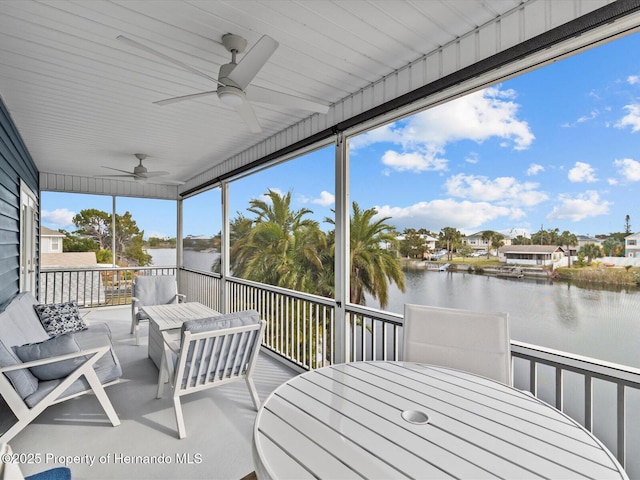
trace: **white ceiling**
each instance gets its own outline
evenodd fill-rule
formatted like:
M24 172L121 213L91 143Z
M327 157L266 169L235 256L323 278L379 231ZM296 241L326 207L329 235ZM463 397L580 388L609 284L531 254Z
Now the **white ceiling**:
M214 96L162 106L151 103L158 100L217 88L214 83L115 39L123 34L216 78L220 64L229 62L230 55L221 44L222 35L230 32L247 38L250 47L265 33L281 44L252 83L331 105L523 4L520 0L263 0L176 0L0 1L0 6L0 93L39 171L86 176L110 174L103 166L131 170L137 162L133 153L146 153L148 170L168 170L170 179L184 181L303 120L311 113L272 105L253 104L263 131L257 134L251 133L233 110L223 107Z

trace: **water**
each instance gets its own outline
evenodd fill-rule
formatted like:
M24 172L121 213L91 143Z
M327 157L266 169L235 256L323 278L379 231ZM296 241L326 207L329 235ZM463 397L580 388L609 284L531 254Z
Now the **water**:
M411 303L486 311L500 311L509 312L511 337L515 340L640 368L640 352L636 346L640 336L640 289L622 289L618 291L585 288L562 282L551 283L546 280L518 279L508 279L457 272L437 272L418 270L406 270L405 274L406 292L400 292L394 283L390 288L388 311L403 314L404 303ZM220 253L185 250L184 261L186 267L210 272L210 268ZM175 265L175 249L149 249L154 265ZM369 296L366 305L379 309L379 304Z
M183 250L183 261L185 267L203 271L212 272L211 267L220 255L218 252L204 252L189 250ZM145 252L152 256L152 266L172 266L176 265L176 249L164 248L166 249L149 249Z
M400 292L395 285L391 286L389 294L390 301L385 310L402 314L405 303L411 303L486 311L502 311L510 313L511 339L640 368L640 355L637 344L640 334L640 290L631 288L615 291L581 287L563 282L550 282L546 280L522 279L510 279L456 272L437 272L418 270L407 270L405 274L405 292ZM379 309L379 303L368 297L367 305Z

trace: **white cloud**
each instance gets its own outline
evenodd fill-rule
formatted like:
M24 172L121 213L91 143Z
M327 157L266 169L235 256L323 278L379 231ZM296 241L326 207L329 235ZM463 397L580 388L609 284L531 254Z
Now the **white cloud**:
M613 203L600 199L598 191L587 191L574 197L567 195L559 195L560 204L553 208L552 212L546 218L550 220L562 220L567 219L576 222L586 218L609 214L609 208Z
M326 191L322 191L319 198L310 200L312 201L310 202L316 204L326 207L333 205L335 202L335 196L329 192Z
M537 190L539 183L527 182L522 183L513 177L499 177L492 180L484 176L459 174L451 177L444 183L448 194L457 197L486 202L496 202L502 205L514 206L518 205L530 207L538 204L548 199L548 195Z
M632 159L627 158L625 159L615 160L614 164L618 169L618 173L623 176L625 180L630 181L640 181L640 162Z
M401 153L389 150L382 157L382 163L387 166L397 171L412 171L414 172L447 170L447 159L435 158L431 155L416 152L406 153Z
M465 162L472 164L476 164L479 162L478 155L477 153L473 152L472 152L465 158Z
M527 170L526 173L527 176L534 176L538 174L539 173L545 171L544 166L538 164L532 163Z
M401 152L387 151L382 159L389 168L418 171L446 169L446 159L440 158L444 153L447 145L462 140L469 140L481 143L491 138L501 139L501 146L522 150L527 149L535 138L527 122L518 118L519 105L514 102L515 90L502 90L498 87L491 87L465 96L414 115L407 119L372 130L351 140L350 145L353 152L372 144L384 142L391 143L401 146ZM466 160L473 162L475 157L471 156Z
M72 226L73 224L72 220L76 213L64 208L60 209L56 209L52 211L42 210L41 215L42 221L49 224L55 225L54 229L55 228L62 228Z
M618 121L615 125L618 128L624 128L628 126L631 127L631 131L634 133L640 131L640 104L633 104L623 107L628 113Z
M568 178L571 182L575 183L586 182L591 183L598 181L595 175L595 171L591 165L587 163L581 162L576 162L574 167L568 171Z
M640 76L635 75L631 75L627 77L627 83L631 84L629 85L634 85L640 82Z
M391 206L387 205L374 207L379 211L377 217L392 217L389 222L401 228L426 228L438 231L444 226L450 226L456 228L474 228L500 217L509 217L518 218L521 212L517 209L513 210L507 207L493 205L487 202L458 201L454 199L445 199L418 203L405 207Z

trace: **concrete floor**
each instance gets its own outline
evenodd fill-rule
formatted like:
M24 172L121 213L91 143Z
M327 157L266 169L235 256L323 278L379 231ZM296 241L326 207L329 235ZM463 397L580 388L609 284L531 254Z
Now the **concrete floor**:
M147 355L147 323L141 324L141 345L136 347L134 336L129 335L130 307L109 307L94 310L85 318L88 323L107 322L112 330L115 349L123 369L122 382L106 389L122 423L117 427L112 427L94 396L87 395L50 407L10 442L14 453L40 454L41 464L21 465L24 475L67 464L71 469L73 479L240 479L254 470L251 450L253 424L256 415L245 382L238 382L183 397L182 401L187 433L186 439L178 439L172 402L167 387L163 399L155 399L158 371ZM278 386L296 374L294 370L263 353L260 357L254 379L262 402ZM6 419L6 412L0 413Z

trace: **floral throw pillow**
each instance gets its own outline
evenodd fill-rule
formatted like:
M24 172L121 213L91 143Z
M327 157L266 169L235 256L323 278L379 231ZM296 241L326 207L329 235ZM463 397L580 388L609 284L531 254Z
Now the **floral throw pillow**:
M66 333L84 330L88 328L80 315L78 305L74 300L70 302L66 302L54 304L36 304L34 307L45 330L51 338Z

